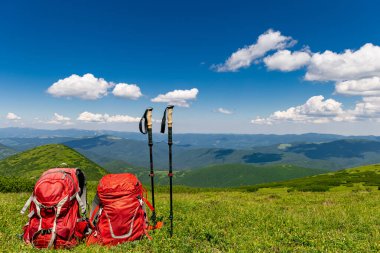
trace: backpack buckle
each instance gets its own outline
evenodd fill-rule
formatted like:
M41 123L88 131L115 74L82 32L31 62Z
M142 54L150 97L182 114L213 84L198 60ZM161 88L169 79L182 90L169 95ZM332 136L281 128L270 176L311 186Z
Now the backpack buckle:
M42 229L41 231L41 235L51 234L52 230L51 228L49 229Z

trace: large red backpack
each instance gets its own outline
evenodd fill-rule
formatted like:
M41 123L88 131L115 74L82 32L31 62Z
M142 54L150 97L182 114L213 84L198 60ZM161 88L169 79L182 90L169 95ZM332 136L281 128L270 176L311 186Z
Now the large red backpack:
M105 176L100 180L95 198L92 204L91 211L90 220L95 227L91 235L88 237L87 244L114 245L127 241L132 241L140 239L146 235L150 238L147 233L148 227L148 221L145 206L146 204L152 210L154 209L146 199L146 192L141 183L134 174L125 173L123 174L109 174Z
M34 190L32 194L21 211L22 215L30 205L29 220L23 229L24 231L23 238L26 243L32 245L37 248L70 248L77 245L78 241L84 238L89 224L85 218L86 212L86 184L85 177L82 171L78 169L56 168L44 172L35 185Z

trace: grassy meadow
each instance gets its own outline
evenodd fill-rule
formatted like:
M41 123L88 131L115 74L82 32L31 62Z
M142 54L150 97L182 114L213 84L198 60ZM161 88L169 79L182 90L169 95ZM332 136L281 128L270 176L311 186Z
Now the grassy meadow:
M204 191L200 189L192 191L177 191L174 196L174 205L175 229L173 239L168 237L168 226L158 231L150 232L154 239L150 241L146 239L113 247L87 246L82 244L70 252L380 252L380 191L375 187L360 188L355 187L338 187L326 192L302 192L296 191L288 192L286 188L260 189L254 192L232 190ZM29 193L0 193L0 252L39 252L24 244L17 236L21 231L22 226L26 223L27 217L19 214L20 210L29 196ZM167 222L169 202L169 195L160 189L156 198L158 214ZM94 190L89 193L89 200L94 196Z

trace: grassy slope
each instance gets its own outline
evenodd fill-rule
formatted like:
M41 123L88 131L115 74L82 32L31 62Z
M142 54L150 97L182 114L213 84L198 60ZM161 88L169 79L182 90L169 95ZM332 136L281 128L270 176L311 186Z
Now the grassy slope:
M8 147L2 144L0 144L0 159L2 159L12 155L16 153L16 151L11 148Z
M227 164L225 165L219 165L211 166L200 169L188 171L181 177L177 177L178 184L200 187L226 187L248 185L289 179L302 177L319 174L327 171L324 170L304 168L291 165L280 165L258 166L243 164Z
M21 177L36 178L40 176L42 172L50 168L59 167L62 163L66 163L68 167L76 167L82 169L85 173L88 180L99 180L106 172L105 170L79 153L68 147L60 144L50 144L48 145L41 146L12 156L0 161L0 176L14 176Z
M174 194L174 216L175 222L173 239L168 238L168 225L159 231L151 232L152 242L146 239L109 248L97 246L88 247L83 244L74 249L74 252L202 252L380 252L380 234L378 228L380 213L375 211L380 208L380 191L356 192L349 191L318 193L312 193L277 191L273 190L270 192L200 192L196 194L178 193ZM21 229L28 217L19 215L19 211L29 196L29 192L20 194L0 194L0 252L41 252L25 245L15 236L21 233ZM157 193L156 198L158 216L164 216L164 222L168 221L169 196L165 193ZM93 197L94 193L90 191L89 198Z
M225 164L223 165L216 165L197 169L182 171L175 171L173 182L178 185L183 185L197 187L233 187L250 185L302 177L324 173L326 170L303 168L291 165L273 165L261 166L245 164ZM137 175L142 182L149 183L148 169L131 169L126 171L128 171ZM168 180L167 171L156 171L155 176L155 182L159 185L168 185Z
M373 164L375 165L370 165L347 169L309 177L301 178L279 182L261 184L249 187L247 189L254 191L260 188L264 188L285 187L291 190L310 191L326 191L334 187L343 186L347 187L351 187L355 185L370 186L380 186L380 164Z

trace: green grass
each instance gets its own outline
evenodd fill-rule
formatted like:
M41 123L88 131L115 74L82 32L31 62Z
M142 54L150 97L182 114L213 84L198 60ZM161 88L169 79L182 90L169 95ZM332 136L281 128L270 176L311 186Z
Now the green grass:
M88 180L98 180L107 172L102 168L74 150L66 146L59 144L50 144L48 145L40 146L32 149L9 157L0 161L0 176L11 176L24 177L33 179L37 179L44 171L50 168L61 167L62 163L66 163L65 167L78 168L84 171Z
M174 194L175 230L173 239L168 238L168 226L151 234L154 239L150 241L146 239L109 248L97 246L87 247L83 244L69 252L380 252L380 215L378 211L380 207L380 191L363 191L359 192L347 191L317 193L293 192L277 189L269 189L257 192L238 192L232 191L218 192L178 193ZM17 234L21 234L21 228L27 220L26 216L21 216L19 212L30 193L8 193L0 195L0 252L28 252L33 250L17 238ZM168 205L168 193L158 193L156 200L158 213L167 223ZM93 198L93 190L88 197Z

